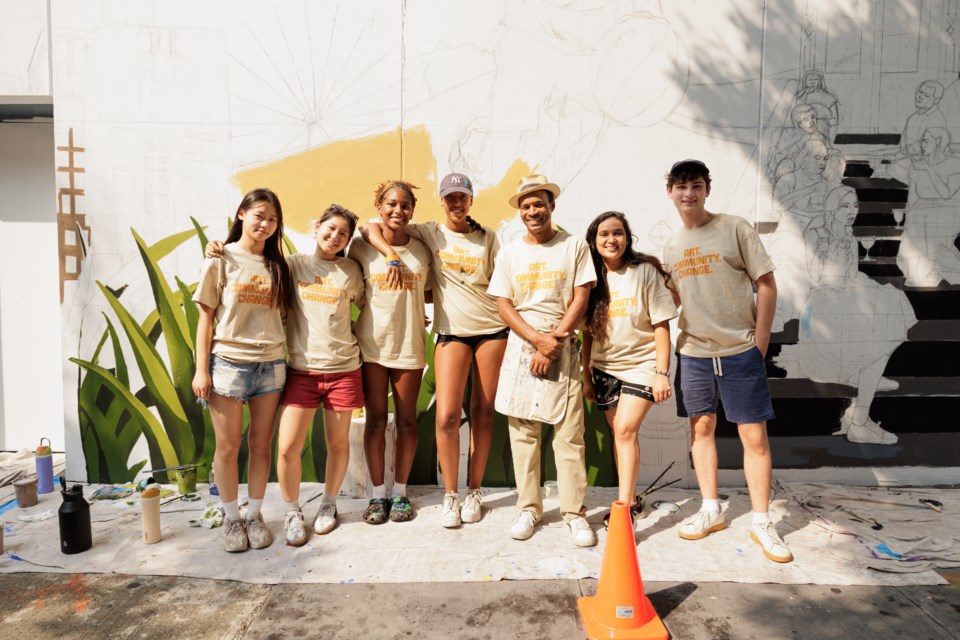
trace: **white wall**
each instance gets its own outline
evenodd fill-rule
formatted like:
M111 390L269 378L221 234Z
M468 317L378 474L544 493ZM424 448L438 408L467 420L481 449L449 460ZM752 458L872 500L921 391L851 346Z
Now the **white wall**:
M0 0L0 48L0 95L48 95L52 94L49 61L48 0Z
M0 123L0 253L3 257L3 267L0 271L0 450L14 450L26 447L35 448L41 436L50 437L55 450L65 450L63 400L57 239L54 131L52 123Z

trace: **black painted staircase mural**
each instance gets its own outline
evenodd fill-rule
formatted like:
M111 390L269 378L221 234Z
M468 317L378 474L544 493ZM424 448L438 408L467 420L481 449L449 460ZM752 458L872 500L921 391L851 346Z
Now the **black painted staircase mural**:
M847 160L843 182L857 191L860 210L853 226L855 237L876 239L868 253L860 244L859 270L879 283L890 284L904 291L918 320L889 360L883 376L899 383L897 390L877 392L870 409L870 418L899 437L894 445L856 444L833 432L839 430L841 417L858 391L851 385L816 382L805 378L787 378L787 372L775 363L786 345L797 345L799 321L787 322L782 332L774 334L767 358L767 366L776 417L768 426L775 468L946 466L960 466L960 286L906 287L896 260L905 219L909 185L890 177L876 177L868 161ZM721 411L717 433L721 468L742 469L742 453L735 425L726 420ZM863 135L840 134L836 139L836 145L874 145L888 148L899 143L899 134Z

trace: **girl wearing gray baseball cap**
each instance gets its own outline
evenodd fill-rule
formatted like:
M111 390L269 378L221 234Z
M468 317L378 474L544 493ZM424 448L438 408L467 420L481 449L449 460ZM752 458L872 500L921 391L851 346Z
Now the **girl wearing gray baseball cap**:
M441 517L442 526L452 528L479 521L482 514L481 485L491 446L495 397L501 363L509 330L498 314L496 299L487 293L499 245L494 231L480 225L469 215L474 194L472 181L463 173L450 173L441 180L439 194L446 219L442 224L431 221L408 225L407 234L426 243L432 253L434 327L437 337L435 353L436 393L436 436L439 461L445 487ZM467 381L471 381L469 419L471 430L468 493L462 503L458 490L458 470L460 451L460 427ZM386 256L392 249L384 240L381 225L371 223L360 227L360 234Z

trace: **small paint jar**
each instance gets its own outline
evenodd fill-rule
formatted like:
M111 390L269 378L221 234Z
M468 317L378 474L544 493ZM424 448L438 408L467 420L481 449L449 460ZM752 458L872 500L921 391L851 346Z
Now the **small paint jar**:
M15 481L14 485L16 497L19 508L28 508L38 504L38 477L34 475Z

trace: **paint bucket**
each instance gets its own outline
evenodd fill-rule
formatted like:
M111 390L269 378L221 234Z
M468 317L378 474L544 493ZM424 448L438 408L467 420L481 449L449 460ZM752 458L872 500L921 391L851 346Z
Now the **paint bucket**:
M544 481L542 493L544 498L549 498L558 496L558 486L557 481L552 480Z
M27 508L38 504L38 480L37 476L33 475L26 478L21 479L14 482L15 493L19 508Z
M184 495L196 492L196 484L197 478L196 476L197 466L187 466L187 467L171 470L176 480L178 488L178 492L182 495Z
M142 539L143 544L153 544L158 542L162 539L160 524L160 489L158 485L151 484L144 489L141 495Z

